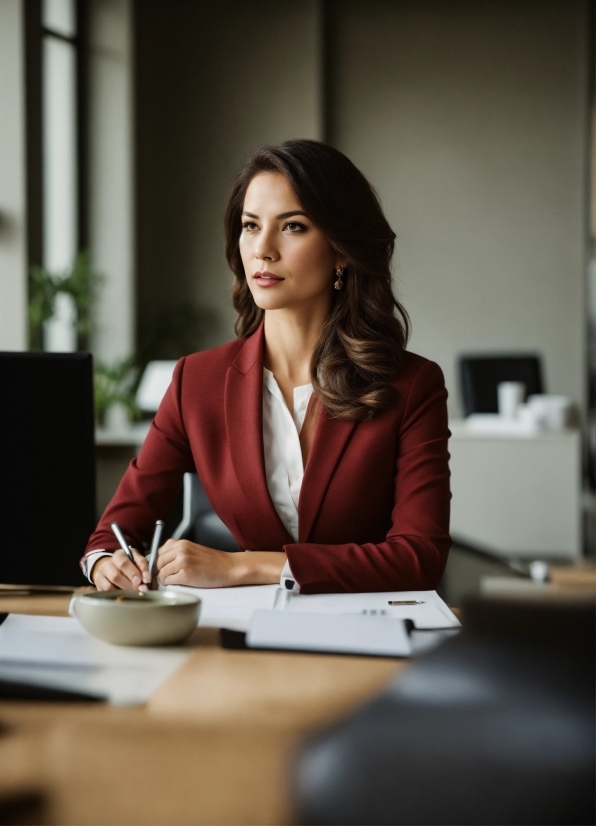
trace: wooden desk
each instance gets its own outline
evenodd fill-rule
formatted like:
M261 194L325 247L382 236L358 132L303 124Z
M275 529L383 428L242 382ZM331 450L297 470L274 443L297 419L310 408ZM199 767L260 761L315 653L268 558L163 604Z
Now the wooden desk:
M131 709L64 704L0 702L0 721L9 727L9 733L0 738L0 773L3 788L42 788L47 794L47 823L65 824L263 824L292 822L292 811L288 784L290 756L300 738L319 725L333 721L379 691L407 663L389 659L221 650L215 630L203 629L196 632L197 647L184 666L158 690L145 707ZM65 597L1 598L0 611L66 615L69 600Z

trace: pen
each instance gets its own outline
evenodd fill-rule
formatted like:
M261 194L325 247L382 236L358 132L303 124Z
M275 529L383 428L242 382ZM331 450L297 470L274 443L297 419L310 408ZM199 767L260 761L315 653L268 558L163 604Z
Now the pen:
M50 594L71 594L76 590L76 586L61 586L24 585L10 585L2 584L0 587L0 595L13 595L17 592L23 592L25 591L32 594L36 594L36 593L45 595Z
M152 583L155 575L155 571L161 537L164 526L164 522L161 520L157 520L155 526L151 547L149 562L149 571Z
M17 588L10 590L5 590L4 588L0 588L0 600L6 597L41 596L63 596L66 594L64 593L73 594L75 589L71 589L67 592L55 589L51 587L44 588L39 588L35 589L31 588Z
M112 522L111 527L112 531L116 537L122 549L131 562L136 565L133 555L120 528L116 522Z
M391 600L387 603L392 606L407 606L424 604L424 601L410 600L398 601L400 600Z

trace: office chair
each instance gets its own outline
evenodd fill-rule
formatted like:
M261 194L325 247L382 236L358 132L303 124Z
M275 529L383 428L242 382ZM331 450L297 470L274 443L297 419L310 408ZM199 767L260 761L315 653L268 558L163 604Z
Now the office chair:
M508 381L524 383L526 390L526 396L545 392L542 375L541 356L528 354L494 356L462 355L459 360L464 416L468 416L475 413L498 413L497 387L499 383Z
M463 632L417 660L381 696L321 732L311 735L297 752L292 765L292 789L298 824L459 824L593 824L595 812L594 673L594 600L529 601L474 598L464 603Z
M184 473L182 490L174 514L166 524L166 535L170 534L173 539L187 539L193 542L223 551L234 552L239 550L237 543L228 529L215 513L212 508L197 474L191 473Z

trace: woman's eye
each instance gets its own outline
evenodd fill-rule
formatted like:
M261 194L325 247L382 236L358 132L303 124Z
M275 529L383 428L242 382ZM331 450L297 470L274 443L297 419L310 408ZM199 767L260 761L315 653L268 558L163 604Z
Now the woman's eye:
M252 231L258 228L255 222L251 221L246 221L242 222L242 228L245 230Z
M283 227L291 232L303 232L308 228L304 224L294 221L289 221Z

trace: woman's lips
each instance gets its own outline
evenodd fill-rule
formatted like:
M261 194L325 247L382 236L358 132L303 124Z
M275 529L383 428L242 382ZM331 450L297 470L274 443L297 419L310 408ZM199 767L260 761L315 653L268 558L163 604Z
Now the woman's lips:
M254 273L253 278L254 282L261 287L270 288L280 283L285 279L267 271L263 272L258 271L259 272Z

